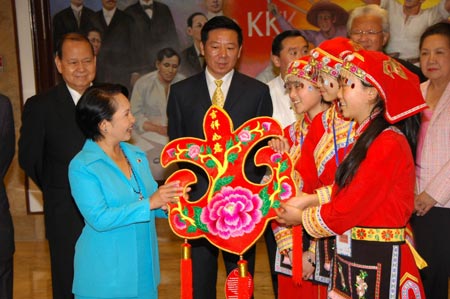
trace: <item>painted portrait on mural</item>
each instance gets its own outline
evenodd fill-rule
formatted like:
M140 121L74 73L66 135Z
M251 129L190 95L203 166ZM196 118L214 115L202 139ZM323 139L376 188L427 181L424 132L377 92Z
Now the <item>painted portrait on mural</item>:
M202 12L208 17L217 14L225 14L238 22L244 31L244 51L241 58L239 68L243 73L254 76L260 72L270 60L270 48L273 37L281 32L286 24L295 28L307 31L322 31L321 25L330 19L328 15L324 12L323 6L333 7L327 12L336 13L330 18L337 17L333 23L340 31L345 24L345 13L358 6L362 6L371 1L335 0L330 1L322 0L305 1L301 0L273 0L249 1L227 0L187 0L183 1L171 0L157 0L153 9L170 13L166 19L172 20L176 33L171 32L167 44L160 44L164 46L176 46L174 50L181 51L192 44L192 40L186 32L186 23L189 16L195 12ZM137 4L138 0L49 0L52 19L58 13L70 7L71 3L82 3L86 9L85 16L93 12L98 16L102 9L102 5L111 7L113 4L118 10L128 13L133 11L132 6ZM439 0L427 0L421 6L422 11L439 3ZM154 62L151 57L147 57L147 67L155 70ZM80 27L86 26L85 21L81 12ZM398 2L403 4L404 0L390 0L380 2ZM146 63L142 62L143 66L133 66L144 71ZM153 53L163 48L154 47ZM274 16L274 6L278 14ZM160 14L155 11L155 19ZM152 12L148 10L147 14L151 16ZM75 24L75 16L72 23ZM173 27L169 25L167 30ZM137 35L133 31L132 36Z

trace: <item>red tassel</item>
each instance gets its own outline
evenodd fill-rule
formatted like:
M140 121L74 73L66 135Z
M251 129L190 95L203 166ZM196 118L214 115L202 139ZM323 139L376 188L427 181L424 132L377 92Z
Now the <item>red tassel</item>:
M251 295L249 287L250 279L250 275L248 274L247 261L246 261L242 259L238 262L239 275L238 286L238 299L250 299Z
M299 286L302 284L302 278L303 272L302 274L303 246L303 242L302 237L303 233L303 229L301 225L297 225L292 227L293 248L292 255L292 262L291 260L292 268L292 278L295 284Z
M180 288L181 293L180 298L183 299L193 299L192 274L192 270L191 249L191 245L185 239L185 243L182 246L182 254L180 266L181 280L181 290Z

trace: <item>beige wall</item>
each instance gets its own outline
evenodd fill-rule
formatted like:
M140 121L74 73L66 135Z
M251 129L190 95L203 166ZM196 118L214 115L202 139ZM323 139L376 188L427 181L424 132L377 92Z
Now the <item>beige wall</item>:
M19 68L19 59L16 36L16 30L11 30L11 28L17 28L13 17L14 13L13 0L0 0L0 38L0 54L3 58L4 67L2 72L0 72L0 92L8 96L11 101L13 106L16 131L16 142L19 136L22 101ZM5 182L10 203L14 224L16 241L44 239L43 215L27 215L26 200L24 185L25 179L24 173L20 168L18 164L17 153L17 145L16 148L16 154L6 177ZM30 51L29 55L33 54Z

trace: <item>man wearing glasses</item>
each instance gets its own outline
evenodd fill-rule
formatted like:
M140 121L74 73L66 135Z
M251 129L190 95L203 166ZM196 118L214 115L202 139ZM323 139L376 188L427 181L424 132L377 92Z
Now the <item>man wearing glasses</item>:
M365 50L379 51L384 52L384 47L387 43L390 37L389 30L389 24L388 13L386 10L375 4L371 4L359 7L358 7L353 10L350 15L347 24L348 37L353 41L360 44ZM418 76L421 82L424 82L426 79L418 67L407 61L396 58L396 60Z

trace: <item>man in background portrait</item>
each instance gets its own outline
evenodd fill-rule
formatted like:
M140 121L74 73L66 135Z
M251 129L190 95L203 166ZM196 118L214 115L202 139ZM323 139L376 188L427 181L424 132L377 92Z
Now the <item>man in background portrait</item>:
M50 251L53 299L73 299L72 291L74 250L76 242L84 225L84 221L72 197L68 177L68 166L71 160L82 148L85 138L78 126L75 119L75 107L82 94L91 85L95 75L96 62L92 47L85 36L75 33L70 33L63 36L57 46L55 62L58 72L62 75L63 81L53 88L47 91L29 98L24 105L22 116L22 124L19 141L19 163L29 177L33 180L43 193L45 229Z
M223 1L225 0L206 0L204 1L206 8L206 16L208 20L216 16L222 16L224 15L223 10Z
M132 50L129 54L132 58L131 64L133 69L132 79L132 85L140 75L155 70L156 55L159 50L166 47L170 47L178 51L179 49L179 42L173 17L171 12L168 6L160 2L152 0L139 0L138 2L126 8L125 12L133 18L131 38Z
M347 33L345 25L348 18L348 12L340 6L328 0L322 0L314 3L308 11L306 15L307 22L312 25L319 28L319 30L304 30L299 28L295 28L280 14L276 5L269 0L268 9L276 18L282 30L287 30L298 29L306 39L316 47L325 40L340 36L346 37Z
M205 63L203 55L202 56L200 52L201 34L201 30L203 26L207 21L206 16L200 12L196 12L191 14L187 20L187 34L191 37L193 42L191 46L183 50L181 54L181 63L180 67L179 72L187 77L193 75L202 71Z
M120 84L130 89L130 78L132 70L130 65L131 63L131 51L132 23L133 21L131 17L116 7L116 0L102 0L102 9L94 14L92 21L93 26L101 32L102 38L102 47L97 59L97 67L96 82L104 82Z
M136 145L146 152L154 180L165 180L174 169L174 167L163 169L160 163L160 158L162 147L168 143L167 130L167 100L171 85L185 78L184 76L178 73L180 58L179 54L172 48L164 48L157 52L156 66L156 70L142 76L135 83L131 97L131 110L136 120L135 125L136 129L133 135L133 140Z
M53 34L54 50L56 50L56 46L59 40L64 34L68 33L75 32L83 34L87 34L88 30L92 27L91 19L94 14L94 11L84 6L84 0L70 0L70 7L68 7L55 14L52 21L53 27Z

